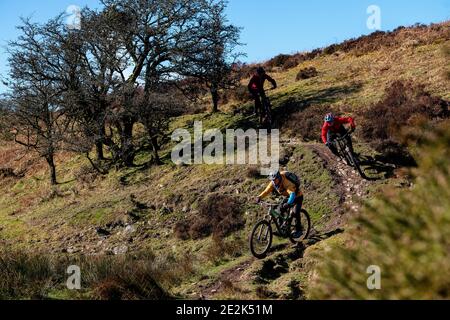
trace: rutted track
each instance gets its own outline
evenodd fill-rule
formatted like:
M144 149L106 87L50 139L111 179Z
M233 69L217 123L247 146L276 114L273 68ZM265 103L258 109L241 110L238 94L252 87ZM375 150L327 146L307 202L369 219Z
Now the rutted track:
M281 141L282 147L301 146L310 150L318 157L320 158L326 168L330 173L335 183L335 191L340 199L340 204L332 218L330 220L330 225L325 229L330 230L342 226L344 219L353 213L359 211L360 201L367 193L370 183L369 181L361 177L358 172L331 153L323 144L315 143L305 143L295 139L291 139L289 140Z

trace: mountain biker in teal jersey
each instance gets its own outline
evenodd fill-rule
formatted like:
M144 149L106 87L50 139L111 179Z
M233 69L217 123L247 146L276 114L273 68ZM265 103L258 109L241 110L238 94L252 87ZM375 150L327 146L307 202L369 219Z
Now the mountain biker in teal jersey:
M257 198L256 202L258 203L264 198L270 195L273 191L277 191L278 194L287 197L288 201L282 205L282 209L287 211L295 206L294 213L294 217L296 220L295 232L292 235L293 238L298 238L302 235L303 231L300 218L300 214L302 207L304 198L303 193L300 188L300 181L298 177L294 174L290 172L286 171L281 172L277 170L269 175L270 183L266 188Z
M248 85L248 89L250 93L251 93L255 103L255 114L257 115L264 114L265 110L262 110L262 98L265 98L264 84L267 79L272 85L273 89L277 89L277 84L275 80L265 73L264 68L260 67L256 69L256 73L252 77Z

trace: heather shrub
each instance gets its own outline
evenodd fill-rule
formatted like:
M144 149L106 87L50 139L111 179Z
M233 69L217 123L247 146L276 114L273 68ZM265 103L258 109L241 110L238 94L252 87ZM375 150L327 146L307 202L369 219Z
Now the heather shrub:
M315 105L309 107L302 111L292 114L287 122L286 126L294 136L299 136L305 141L321 141L320 139L324 116L331 111L331 107L324 105Z
M300 62L300 61L297 56L293 55L295 56L290 56L283 64L282 69L284 70L288 70L293 68L297 66Z
M270 68L277 67L283 67L284 64L289 60L291 56L286 54L280 54L278 55L266 62L265 66Z
M177 223L174 229L175 234L181 239L189 239L187 238L197 239L204 238L212 235L216 237L223 238L228 236L234 232L242 229L245 225L245 221L243 217L240 203L231 196L214 194L207 198L204 202L200 204L198 215L190 219L187 223L184 221Z
M296 81L304 80L318 76L318 71L313 67L308 67L310 68L305 68L300 70L297 75L296 77Z
M449 116L449 102L443 100L428 93L422 85L417 85L410 81L396 81L386 89L385 94L382 100L362 113L362 118L365 118L364 123L361 127L361 132L362 136L366 141L370 142L375 149L385 155L389 155L391 162L403 165L408 165L413 163L404 143L402 136L404 127L414 127L418 124L429 121L440 121Z

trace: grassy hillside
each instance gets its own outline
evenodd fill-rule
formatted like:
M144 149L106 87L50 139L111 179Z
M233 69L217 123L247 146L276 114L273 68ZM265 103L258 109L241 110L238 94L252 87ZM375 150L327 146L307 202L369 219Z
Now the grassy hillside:
M22 250L43 252L59 261L32 264L51 271L55 264L61 267L58 257L76 261L80 255L105 255L138 257L130 261L150 261L141 254L152 252L160 267L148 271L170 295L193 298L302 298L309 282L308 274L315 263L313 259L302 261L302 250L289 248L285 242L276 242L273 254L263 261L254 261L247 247L247 236L252 226L264 213L252 200L266 186L266 179L255 174L252 166L230 166L214 165L176 166L169 160L171 144L166 145L163 154L164 165L149 168L145 164L152 156L144 151L138 155L135 168L115 170L104 176L96 173L82 156L60 153L57 162L60 184L54 188L48 184L45 164L36 160L11 142L3 142L0 146L0 241L7 252ZM428 92L443 99L450 100L450 93L447 72L448 59L443 48L450 46L450 37L445 34L435 38L433 29L428 28L432 42L416 42L402 34L400 46L384 46L365 53L355 49L319 55L288 70L274 68L270 74L279 82L279 88L270 94L282 135L282 164L301 176L306 197L305 204L313 219L315 236L305 245L316 250L334 243L342 245L348 220L358 212L361 203L377 195L384 186L406 187L409 178L391 164L373 160L363 167L372 181L363 181L328 155L323 146L313 141L305 142L295 125L289 122L289 115L299 113L330 108L349 114L358 114L383 98L386 87L396 80L410 80L424 85ZM222 239L209 236L204 238L183 240L175 233L177 223L195 220L210 195L225 195L238 204L245 223L243 228ZM192 129L194 121L201 120L205 128L256 128L256 118L250 115L251 103L228 101L221 113L186 115L173 119L171 130L178 128ZM93 268L96 277L86 283L83 297L108 298L108 294L97 294L105 282L110 283L114 272L101 272ZM21 296L49 296L78 298L65 290L60 278L56 276L42 292L17 292ZM365 140L357 139L356 150L368 159L377 159L377 153ZM317 77L296 81L299 71L313 66L318 72ZM184 274L162 276L160 270L176 269L181 263L190 267ZM155 297L148 293L138 293L130 289L134 294L121 294L122 298ZM448 22L441 26L447 31L450 26ZM83 265L96 265L88 259ZM36 283L49 280L37 277ZM121 286L113 281L108 287ZM36 272L23 276L36 277ZM319 132L320 126L309 129ZM2 296L8 290L0 288ZM319 292L311 297L321 297ZM128 260L122 264L134 264Z
M361 215L352 223L353 227L345 240L346 244L337 246L316 256L319 261L318 274L314 275L310 286L309 297L315 299L447 299L450 295L450 284L448 280L449 264L448 237L450 217L449 187L450 179L449 150L450 134L448 121L437 128L423 128L427 133L424 139L419 159L419 166L414 172L416 184L410 190L390 190L385 192L383 196L367 204ZM381 273L381 290L368 290L366 286L367 274L366 269L372 265L379 266Z

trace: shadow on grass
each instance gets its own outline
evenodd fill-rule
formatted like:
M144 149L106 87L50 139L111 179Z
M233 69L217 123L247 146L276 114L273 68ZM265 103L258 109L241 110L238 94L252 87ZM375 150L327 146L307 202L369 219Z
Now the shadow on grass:
M274 107L277 100L282 98L285 94L281 94L270 97L272 104L272 112L274 124L272 128L280 128L284 122L288 120L290 114L304 110L313 105L319 104L332 103L347 95L360 91L363 85L357 83L349 86L337 86L311 92L304 95L289 97L278 105ZM242 128L240 129L259 128L259 122L257 117L253 115L253 103L251 104L247 104L241 108L234 111L234 115L241 115L244 117L235 123L231 129Z
M282 251L290 247L293 249L288 253L287 258L293 261L303 258L304 251L309 247L334 236L343 233L344 229L340 228L327 232L321 233L315 233L309 236L309 238L301 242L296 245L289 243L284 243L273 245L267 254L268 257L278 252Z
M304 250L308 247L330 238L336 235L343 233L345 230L341 228L337 228L337 229L323 233L318 233L314 234L304 241L303 248Z
M280 127L283 123L289 119L289 115L296 112L302 111L313 105L322 104L328 104L336 102L341 98L361 90L363 86L359 83L355 83L354 85L346 86L337 86L315 91L316 92L309 93L304 96L291 97L284 101L277 107L273 109L273 115L274 121L277 127Z

